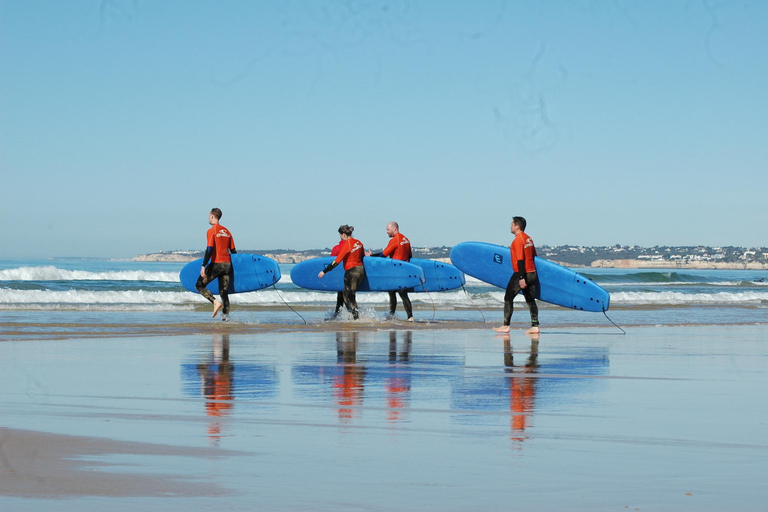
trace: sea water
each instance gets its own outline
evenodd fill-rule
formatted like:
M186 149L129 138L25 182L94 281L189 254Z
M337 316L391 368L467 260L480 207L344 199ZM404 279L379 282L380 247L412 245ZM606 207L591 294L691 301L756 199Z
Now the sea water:
M210 304L198 294L184 290L179 281L179 273L184 263L142 262L90 259L49 259L30 261L0 261L0 318L7 322L76 322L81 323L110 321L135 323L176 322L194 322L207 320ZM768 272L756 270L621 269L574 269L603 287L610 293L611 300L608 315L615 322L632 325L719 324L768 323L768 283L764 280ZM280 265L282 279L273 287L255 292L231 295L232 318L252 322L289 321L296 314L322 321L335 303L335 293L307 290L294 285L290 278L291 265ZM499 322L505 291L467 276L466 286L447 292L410 294L418 319L482 321ZM543 325L610 325L602 314L576 311L540 303L540 319ZM356 299L369 318L383 318L388 309L388 295L381 292L360 292ZM526 322L529 315L521 295L516 300L513 322Z

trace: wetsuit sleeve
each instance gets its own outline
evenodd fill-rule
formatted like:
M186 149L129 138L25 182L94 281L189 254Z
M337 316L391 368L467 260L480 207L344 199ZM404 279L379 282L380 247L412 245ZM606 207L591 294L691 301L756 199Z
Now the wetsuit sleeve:
M517 264L518 272L515 272L515 276L519 279L526 279L525 266L525 261L523 260L518 260Z
M377 253L373 253L369 256L374 257L384 257L384 254L381 252Z
M213 253L214 248L212 246L208 246L206 249L202 265L204 267L206 267Z
M322 272L324 273L328 273L329 272L338 266L339 262L335 261L331 263L331 264L324 268Z
M235 248L234 247L230 249L230 253L233 254L237 254L237 252Z

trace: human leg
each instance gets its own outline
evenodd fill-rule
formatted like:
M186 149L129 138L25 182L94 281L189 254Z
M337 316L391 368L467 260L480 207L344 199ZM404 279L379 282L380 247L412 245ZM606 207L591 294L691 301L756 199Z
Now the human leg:
M393 318L394 317L397 305L397 299L396 292L394 291L390 291L388 292L389 298L389 317Z
M504 318L502 327L494 328L495 332L508 333L510 329L511 318L514 310L513 302L515 297L520 291L519 280L513 275L510 279L506 291L504 299Z
M218 276L217 270L214 263L206 267L205 277L201 276L198 279L196 283L196 288L199 293L214 305L213 316L214 318L222 307L222 303L215 299L214 295L207 288L207 284L209 283Z
M536 291L539 284L536 271L531 273L528 273L526 279L527 285L523 292L524 297L528 306L531 318L531 323L532 327L526 333L539 333L538 307L535 300Z
M406 314L406 318L409 320L413 320L412 304L409 298L406 290L398 292L398 293L402 301Z
M344 285L345 283L344 299L347 309L351 311L356 321L359 317L358 309L356 301L356 289L365 277L364 267L358 266L350 269L345 272Z
M222 264L222 274L219 275L218 280L220 296L223 307L223 312L225 315L229 314L230 304L228 296L229 292L228 291L230 285L231 275L231 263ZM226 267L230 267L227 271Z

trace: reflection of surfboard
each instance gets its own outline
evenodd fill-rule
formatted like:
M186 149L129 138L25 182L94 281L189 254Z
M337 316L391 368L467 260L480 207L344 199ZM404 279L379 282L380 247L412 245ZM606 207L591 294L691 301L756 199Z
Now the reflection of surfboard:
M410 263L421 267L424 273L425 281L424 286L417 286L413 291L418 292L427 291L431 292L436 291L443 291L458 288L465 283L465 278L463 273L453 265L434 260L415 258L411 258Z
M362 283L358 286L357 291L379 291L400 290L409 288L420 287L425 280L423 270L419 266L405 262L386 258L368 257L363 259L366 276ZM304 261L295 265L291 271L291 278L294 284L301 287L314 290L339 291L344 290L344 270L340 265L320 279L316 276L336 258L333 257L322 257Z
M539 282L536 299L572 309L599 312L609 310L610 294L600 286L583 276L571 270L536 256L535 261ZM480 242L467 242L459 244L452 249L450 257L454 265L467 274L487 283L506 289L513 272L510 260L510 251L508 247Z
M233 275L230 281L229 293L239 293L259 290L271 286L280 280L281 276L278 264L275 260L266 257L253 254L232 254ZM200 274L203 259L197 259L184 266L180 273L180 279L182 286L188 290L197 293L195 285ZM214 294L219 294L218 279L214 280L206 286Z

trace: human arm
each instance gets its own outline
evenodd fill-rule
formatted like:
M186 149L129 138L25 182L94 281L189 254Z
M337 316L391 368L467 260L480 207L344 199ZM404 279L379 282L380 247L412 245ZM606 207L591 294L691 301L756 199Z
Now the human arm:
M201 274L200 272L201 277L205 277L205 271L213 253L214 249L212 246L208 246L206 249L201 269Z

